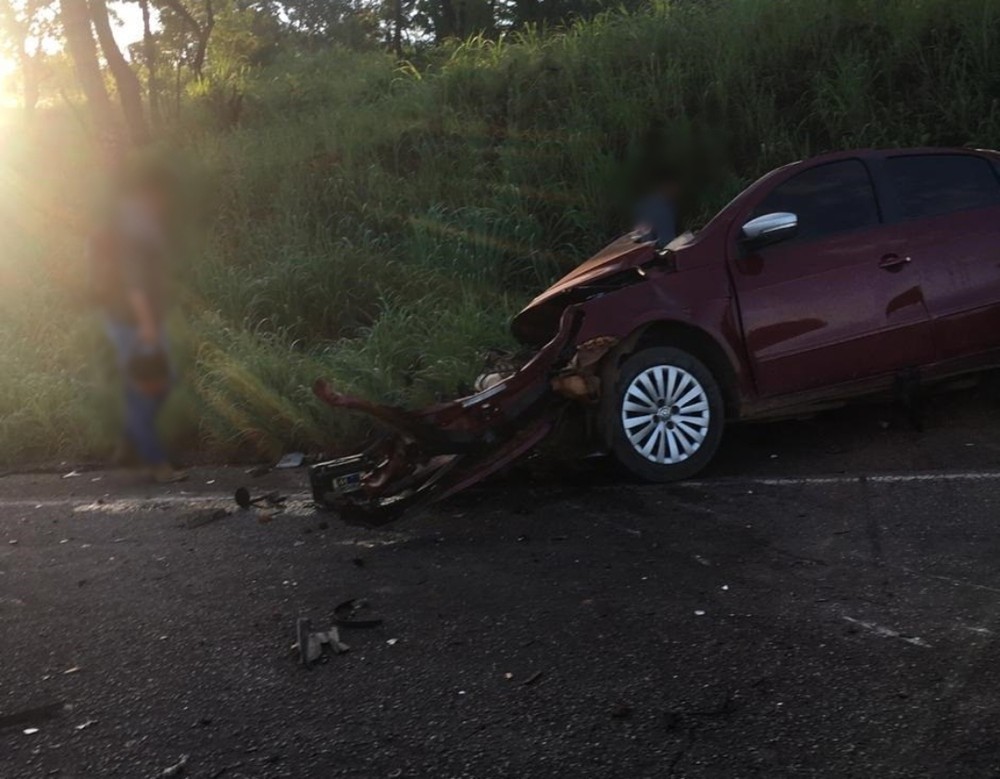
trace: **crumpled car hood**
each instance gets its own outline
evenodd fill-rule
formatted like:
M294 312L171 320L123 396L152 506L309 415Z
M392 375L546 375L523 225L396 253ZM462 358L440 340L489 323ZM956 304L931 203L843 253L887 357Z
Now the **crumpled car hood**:
M527 309L566 290L640 264L652 258L656 247L652 241L637 243L630 233L617 239L562 278L528 304Z
M636 242L632 232L617 239L555 283L535 298L520 312L514 317L511 326L514 336L524 344L539 344L551 337L551 331L558 321L558 315L564 306L562 300L575 290L645 263L654 257L656 247L654 242Z

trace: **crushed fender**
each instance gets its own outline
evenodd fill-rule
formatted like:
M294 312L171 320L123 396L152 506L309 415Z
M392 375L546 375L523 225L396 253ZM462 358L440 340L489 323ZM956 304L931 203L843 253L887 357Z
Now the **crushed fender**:
M341 393L320 379L314 386L315 395L333 408L365 412L392 430L356 454L311 465L309 474L314 498L318 505L335 510L345 522L375 527L398 519L406 509L448 497L477 483L532 450L553 428L560 405L567 399L593 402L599 395L598 365L618 339L599 337L575 346L584 313L573 305L563 311L557 333L520 369L504 374L491 375L475 394L415 411L379 404Z

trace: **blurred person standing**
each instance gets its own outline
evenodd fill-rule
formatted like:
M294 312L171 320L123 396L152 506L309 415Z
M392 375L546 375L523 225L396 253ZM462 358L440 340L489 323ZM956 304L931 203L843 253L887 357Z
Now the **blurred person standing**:
M120 178L109 209L101 226L92 237L88 249L96 301L101 310L105 331L114 349L124 393L123 435L114 458L121 463L132 452L147 466L154 481L166 484L183 480L187 474L172 467L156 427L158 414L169 396L174 377L165 326L169 278L169 236L175 186L167 168L148 163L128 169Z
M677 178L670 172L664 170L655 173L652 184L638 201L634 209L633 219L636 232L640 234L643 240L655 241L658 247L664 247L678 236L678 203L680 187Z

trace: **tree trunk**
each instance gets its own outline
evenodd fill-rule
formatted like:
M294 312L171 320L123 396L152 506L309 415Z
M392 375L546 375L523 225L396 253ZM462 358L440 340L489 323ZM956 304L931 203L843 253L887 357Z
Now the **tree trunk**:
M394 14L393 45L392 43L393 52L397 59L401 58L402 54L402 47L401 43L402 35L403 18L402 5L403 0L394 0L394 7L393 5Z
M164 4L177 14L192 31L197 39L197 48L190 65L197 78L201 79L209 41L215 23L214 8L211 0L205 0L205 23L201 25L187 9L180 0L163 0Z
M104 56L115 82L130 135L134 143L143 144L149 140L148 130L143 110L142 90L138 78L119 49L112 32L105 0L89 0L90 14Z
M174 96L175 102L175 119L179 119L181 111L181 103L182 81L181 77L182 69L182 64L180 60L178 60L175 69L175 92Z
M209 40L215 24L214 12L212 0L205 0L205 23L201 27L198 34L198 43L194 59L192 65L195 73L198 79L202 78L203 71Z
M116 139L116 131L111 102L104 83L96 51L86 0L60 0L60 9L68 50L73 61L78 80L87 102L92 121L103 143L114 143Z
M147 69L147 88L151 123L158 128L162 123L162 115L159 101L160 97L157 73L157 62L158 58L155 40L151 31L148 0L140 0L143 23L143 53Z

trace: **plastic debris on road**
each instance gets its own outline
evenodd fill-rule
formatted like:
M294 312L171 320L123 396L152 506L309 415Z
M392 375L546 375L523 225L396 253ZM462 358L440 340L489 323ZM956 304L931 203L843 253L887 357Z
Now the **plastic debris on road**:
M288 469L301 467L304 463L305 457L304 453L300 452L291 452L282 456L274 466L275 469Z

